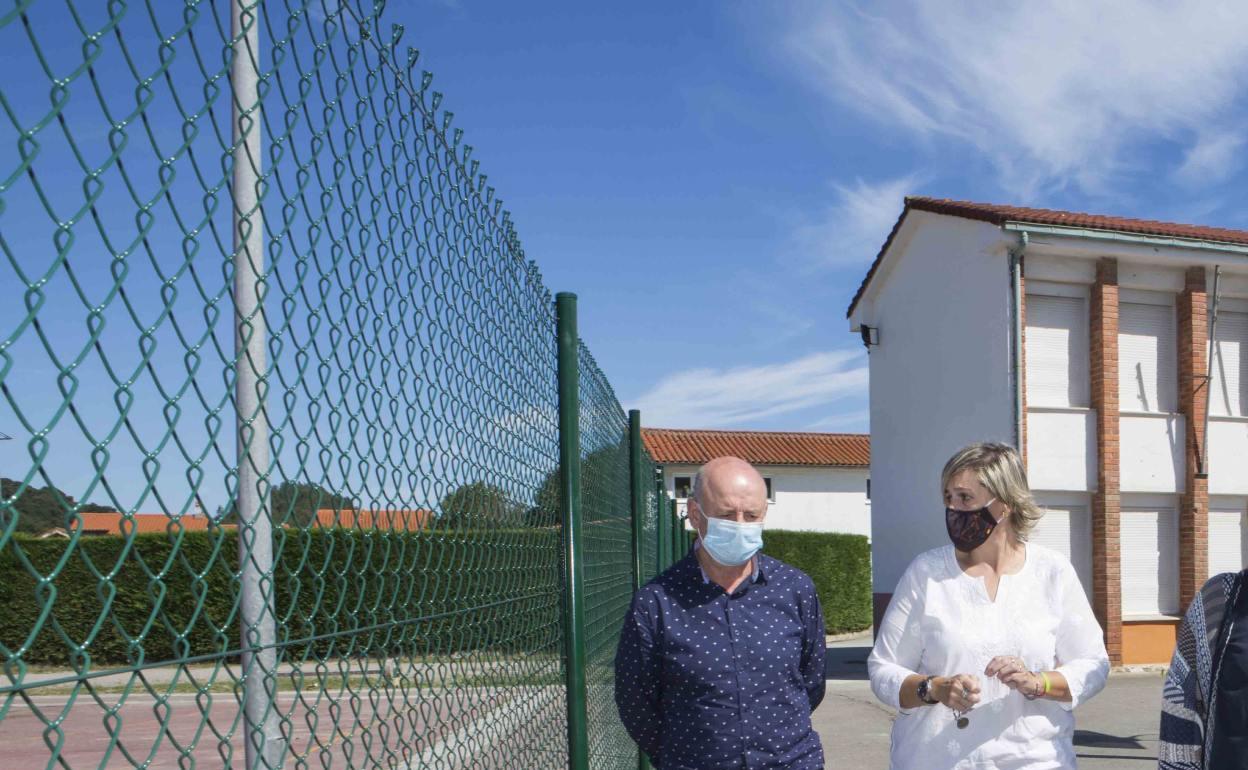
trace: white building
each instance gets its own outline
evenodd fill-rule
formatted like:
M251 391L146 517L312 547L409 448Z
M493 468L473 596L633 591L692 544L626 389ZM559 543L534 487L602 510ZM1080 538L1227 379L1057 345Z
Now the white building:
M946 542L938 477L944 461L959 447L976 440L1002 440L1022 447L1032 487L1048 512L1035 538L1068 554L1084 582L1116 663L1165 662L1173 647L1177 617L1209 574L1243 568L1248 484L1248 325L1248 232L1015 207L908 197L904 210L848 310L850 325L869 343L873 497L873 564L877 614L882 610L907 563L919 552ZM1215 317L1212 347L1208 322Z
M643 429L643 441L654 460L662 465L666 489L676 500L682 515L693 477L701 465L713 458L726 455L737 456L753 464L766 479L770 503L766 520L766 528L862 534L871 537L869 486L870 441L867 435L852 434L660 429Z

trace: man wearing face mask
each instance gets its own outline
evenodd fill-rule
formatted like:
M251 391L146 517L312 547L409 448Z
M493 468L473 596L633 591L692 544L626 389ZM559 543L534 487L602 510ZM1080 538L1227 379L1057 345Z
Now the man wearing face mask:
M687 514L699 537L688 555L636 592L624 623L616 659L615 697L621 718L631 736L659 770L699 770L728 767L755 770L813 770L825 767L822 748L809 716L824 696L825 639L822 612L811 578L797 569L760 553L767 502L765 481L751 465L736 457L720 457L705 464L696 476Z

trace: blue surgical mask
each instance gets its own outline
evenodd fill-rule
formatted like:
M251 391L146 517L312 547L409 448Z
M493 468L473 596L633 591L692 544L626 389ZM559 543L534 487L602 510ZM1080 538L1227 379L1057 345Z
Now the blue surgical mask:
M733 521L708 517L706 520L707 530L705 535L701 537L701 544L714 561L725 566L740 566L749 561L763 546L763 525L759 523L740 523Z

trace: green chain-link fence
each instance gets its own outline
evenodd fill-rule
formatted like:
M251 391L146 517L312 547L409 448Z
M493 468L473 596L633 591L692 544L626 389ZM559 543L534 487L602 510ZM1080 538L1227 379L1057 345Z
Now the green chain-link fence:
M18 768L633 768L641 761L614 714L611 662L632 589L680 556L689 543L673 522L653 465L604 376L581 344L560 349L556 305L417 57L382 20L383 2L356 0L19 1L0 17L0 110L0 439L0 546L1 766ZM580 437L561 462L560 438L570 436L570 413Z

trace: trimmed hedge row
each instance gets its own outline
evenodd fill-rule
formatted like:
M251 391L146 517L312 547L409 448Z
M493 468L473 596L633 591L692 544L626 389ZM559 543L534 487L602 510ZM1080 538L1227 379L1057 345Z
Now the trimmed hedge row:
M812 578L821 601L827 633L833 634L862 630L870 627L872 620L871 565L870 547L866 536L848 534L781 530L768 530L765 535L763 552L802 570Z
M556 649L560 638L558 532L550 528L465 532L434 531L415 533L338 529L334 530L282 530L274 537L277 560L273 584L280 642L287 642L286 655L445 654L489 647L506 650ZM68 540L14 538L0 553L0 644L26 662L72 668L84 664L75 646L82 646L92 665L150 663L192 656L229 654L239 647L237 532L230 529L213 532L189 532L173 543L165 534L138 535L131 540L119 537L83 537L70 552ZM43 582L31 573L56 576Z
M286 643L286 657L397 654L446 654L486 648L513 651L557 650L561 635L558 530L532 529L411 533L346 530L282 530L274 540L278 558L273 585L280 641ZM0 644L27 663L79 668L87 654L92 666L151 663L188 657L229 654L238 649L237 533L230 529L214 532L187 532L177 542L162 534L139 535L129 541L119 537L84 537L71 552L68 541L15 538L0 553ZM870 550L865 536L768 530L764 552L805 571L816 584L829 634L861 629L871 624ZM56 575L45 582L31 574Z

